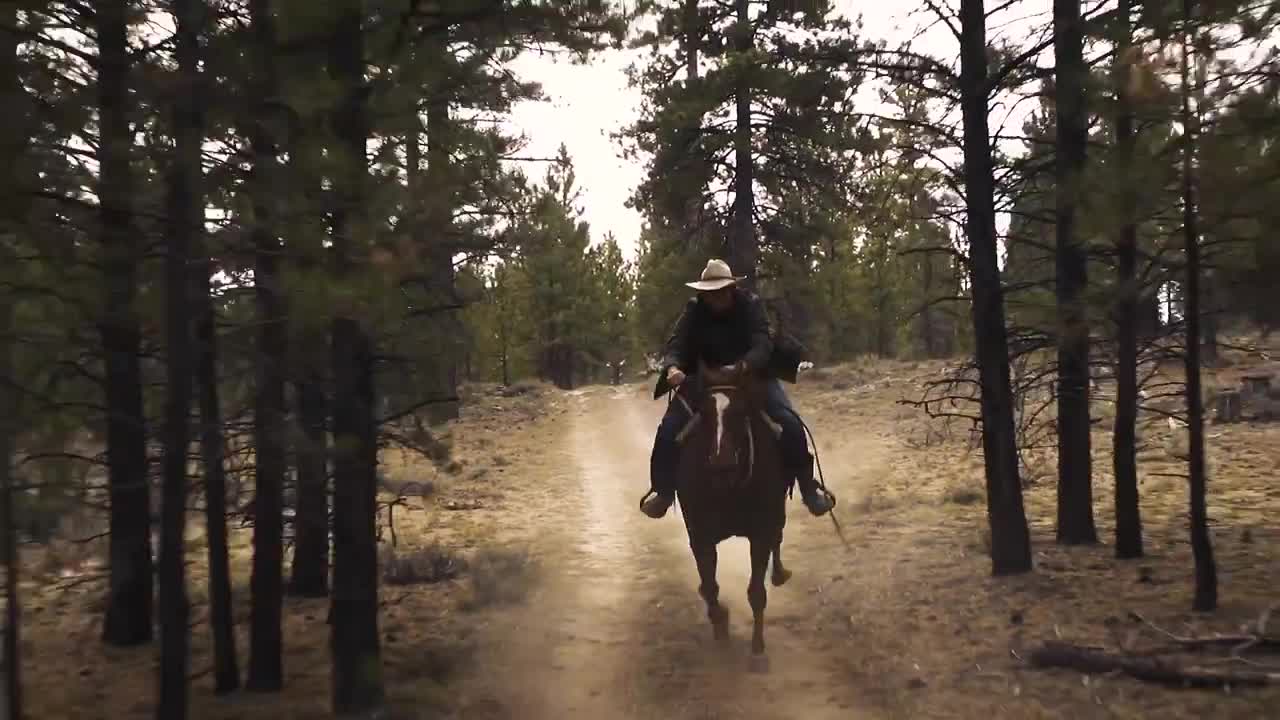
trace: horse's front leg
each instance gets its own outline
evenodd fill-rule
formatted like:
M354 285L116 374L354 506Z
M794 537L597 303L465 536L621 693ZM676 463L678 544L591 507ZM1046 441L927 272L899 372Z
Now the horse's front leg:
M765 650L764 635L764 613L767 603L767 593L765 585L765 575L770 557L777 547L776 542L758 540L753 538L750 542L751 574L747 592L749 603L753 613L753 630L751 646L753 661L753 668L760 670L767 668L767 662L764 655Z
M721 605L718 600L719 588L716 578L718 557L716 544L712 542L690 542L700 579L699 592L706 604L708 617L712 625L714 638L720 642L727 642L729 635L729 614L727 608Z
M785 584L792 576L792 572L784 567L781 556L781 540L774 547L772 551L773 563L772 567L771 582L775 587L779 587Z

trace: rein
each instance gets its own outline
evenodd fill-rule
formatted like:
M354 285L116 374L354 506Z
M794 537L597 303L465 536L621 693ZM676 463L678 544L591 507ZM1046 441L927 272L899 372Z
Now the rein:
M826 485L815 437L812 431L795 410L787 408L802 426L812 447L816 468L816 479L818 487L832 502L832 508L829 513L835 532L847 550L853 551L835 514L836 498ZM678 400L690 415L691 420L677 437L677 442L682 442L691 430L699 423L701 413L696 413L683 395L673 388L668 391L668 403ZM715 385L707 388L706 392L734 392L741 389L735 385ZM753 462L754 456L754 437L749 434L750 451ZM748 431L750 434L750 423L748 423Z
M829 490L825 484L825 480L819 456L816 440L811 430L794 409L790 409L792 414L804 429L812 445L814 458L817 472L815 478L819 488L832 502L832 507L829 513L837 535L846 549L852 552L852 548L843 532L835 513L836 498Z

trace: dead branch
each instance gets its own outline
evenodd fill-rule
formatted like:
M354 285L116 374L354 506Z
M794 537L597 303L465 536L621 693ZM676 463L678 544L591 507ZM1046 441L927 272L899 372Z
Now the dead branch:
M1280 673L1263 671L1231 670L1178 663L1159 657L1129 657L1066 643L1049 641L1031 653L1028 659L1033 666L1043 668L1061 667L1091 674L1122 672L1140 680L1178 687L1218 688L1236 686L1264 686L1280 682Z
M1280 638L1265 636L1265 628L1271 611L1270 607L1262 616L1257 623L1258 630L1256 634L1245 633L1229 634L1216 634L1200 637L1180 636L1157 625L1136 612L1131 611L1128 616L1133 620L1142 624L1178 646L1189 649L1202 649L1212 647L1230 647L1234 655L1251 648L1265 649L1280 648Z

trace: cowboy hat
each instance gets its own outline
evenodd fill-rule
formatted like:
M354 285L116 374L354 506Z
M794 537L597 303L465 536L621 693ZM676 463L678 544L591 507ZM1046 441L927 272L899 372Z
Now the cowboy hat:
M713 258L708 261L699 281L686 283L686 286L699 291L715 291L733 285L746 278L743 276L734 276L728 264L722 260Z

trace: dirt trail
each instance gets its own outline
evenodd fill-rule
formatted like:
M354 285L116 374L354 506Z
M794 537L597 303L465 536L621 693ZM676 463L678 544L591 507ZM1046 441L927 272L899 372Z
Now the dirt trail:
M663 408L631 388L594 388L573 394L568 422L552 462L563 466L558 477L524 479L528 483L547 483L545 495L531 504L518 522L531 523L543 572L538 590L525 607L502 614L488 630L480 666L484 678L470 694L461 717L596 718L686 720L876 717L859 709L854 687L833 677L831 613L823 611L821 589L831 560L811 553L819 535L833 532L829 520L811 518L796 501L792 501L783 555L796 577L782 589L770 588L766 632L770 669L764 674L748 671L750 612L745 598L749 567L746 541L735 538L720 545L720 596L731 612L732 639L727 649L712 642L683 525L676 509L660 522L640 515L636 505L646 482L652 434ZM826 466L841 465L841 473L827 481L844 501L859 494L852 482L876 478L887 455L881 439L871 436L820 444Z

